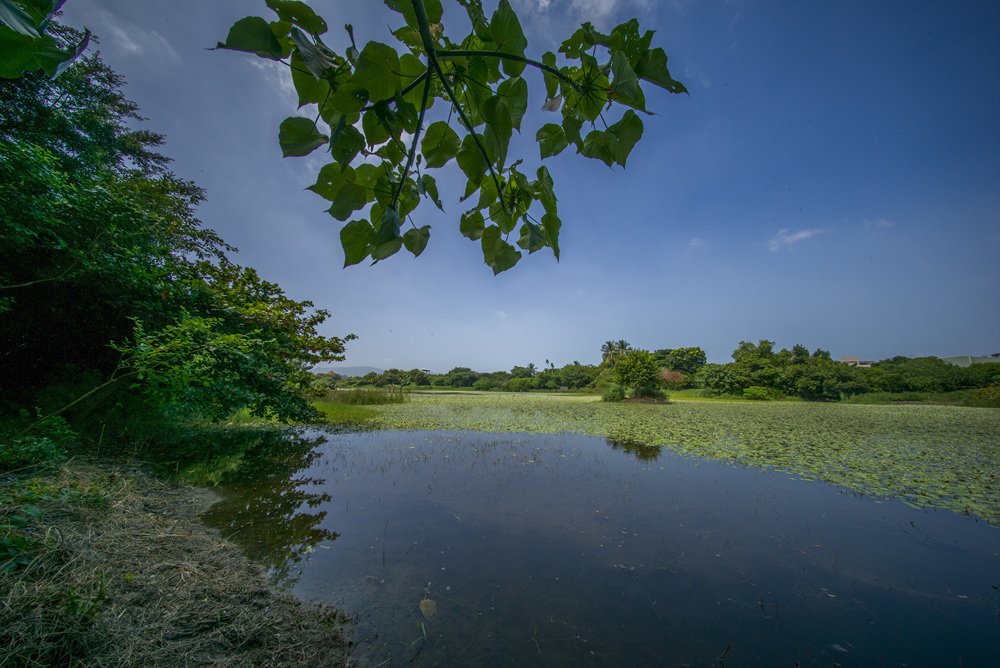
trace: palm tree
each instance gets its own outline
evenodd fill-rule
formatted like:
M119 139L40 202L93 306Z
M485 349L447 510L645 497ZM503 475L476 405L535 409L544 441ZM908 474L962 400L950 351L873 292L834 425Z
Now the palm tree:
M603 344L601 349L602 353L602 363L612 367L614 366L617 360L622 354L631 349L631 345L626 340L619 340L617 341L607 341Z

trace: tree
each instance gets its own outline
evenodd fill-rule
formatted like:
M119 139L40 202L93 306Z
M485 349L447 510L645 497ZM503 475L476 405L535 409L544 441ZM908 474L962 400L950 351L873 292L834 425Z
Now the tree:
M601 349L602 353L602 364L610 367L614 367L618 358L626 352L631 349L631 345L626 340L619 340L617 341L607 341L603 344Z
M614 367L614 375L619 385L632 391L634 396L659 397L663 392L658 389L661 384L660 368L653 355L647 350L629 350L620 356Z
M203 198L201 189L169 172L166 158L155 152L163 137L130 127L138 117L138 108L121 94L122 80L95 55L83 57L55 79L34 71L0 85L0 293L0 389L8 401L0 409L23 406L48 414L69 404L50 400L55 386L94 381L76 391L94 397L96 388L118 391L122 400L142 400L163 411L220 418L239 408L288 420L313 415L303 395L313 382L308 369L317 362L342 359L344 339L320 336L316 330L330 314L286 297L279 286L228 260L230 247L196 218L194 208ZM80 34L53 24L51 31L75 40Z
M237 21L217 48L240 51L287 64L301 107L316 104L315 114L286 117L279 129L279 142L284 156L304 156L324 147L333 160L321 168L311 190L331 202L329 214L345 224L340 232L346 267L371 258L374 264L405 248L418 257L429 241L430 225L413 221L422 198L443 210L433 172L454 160L467 179L463 199L474 204L460 216L460 233L479 244L486 264L497 274L514 266L523 256L549 247L558 261L560 222L552 177L545 165L538 167L533 180L520 169L523 160L509 160L508 149L514 130L520 131L528 104L528 82L521 76L528 66L540 73L546 90L543 110L559 114L558 122L542 124L536 134L541 160L558 154L572 144L579 155L623 166L644 131L639 113L647 113L642 81L676 94L687 90L668 73L666 52L651 46L653 31L640 32L637 20L626 21L604 35L587 22L562 43L558 55L548 51L538 60L526 57L527 40L509 0L502 0L488 19L480 0L460 0L473 31L455 42L445 33L441 0L385 0L385 5L403 17L404 25L393 31L403 50L371 40L358 49L352 25L345 26L350 45L339 54L323 40L329 26L308 4L295 0L265 0L277 19L249 16ZM612 109L625 110L613 123L606 120ZM509 240L516 230L517 249Z
M658 350L653 353L659 364L669 370L689 374L693 374L708 361L706 354L700 347L683 347L685 348L665 349Z

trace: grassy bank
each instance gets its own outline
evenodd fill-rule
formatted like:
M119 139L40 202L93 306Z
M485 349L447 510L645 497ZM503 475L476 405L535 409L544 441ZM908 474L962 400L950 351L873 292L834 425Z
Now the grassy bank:
M298 666L343 662L346 645L337 628L342 621L329 608L301 602L270 587L266 573L197 519L214 500L214 494L204 489L180 487L153 478L136 468L103 463L99 466L73 461L33 475L7 475L0 479L0 666L56 665L103 666L146 665Z
M585 433L622 442L664 446L681 453L761 467L783 469L869 494L900 497L913 505L946 508L1000 523L1000 410L940 406L816 404L803 402L685 401L662 405L605 403L594 397L546 394L466 393L458 394L414 394L406 404L369 407L374 414L367 420L368 427L388 429L461 429L504 432Z

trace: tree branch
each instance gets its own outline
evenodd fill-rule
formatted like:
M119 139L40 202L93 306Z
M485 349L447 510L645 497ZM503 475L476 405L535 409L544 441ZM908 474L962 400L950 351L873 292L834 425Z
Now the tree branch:
M487 165L498 192L502 207L507 211L507 207L503 200L503 188L493 165L483 145L472 124L459 104L453 89L449 83L437 59L437 50L430 32L428 17L422 0L410 0L415 12L424 48L427 54L429 67L433 67L437 74L453 106L472 137L476 146Z

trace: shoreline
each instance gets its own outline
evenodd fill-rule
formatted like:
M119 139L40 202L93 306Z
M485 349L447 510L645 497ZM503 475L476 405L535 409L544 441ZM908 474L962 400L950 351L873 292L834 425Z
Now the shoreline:
M119 665L322 666L345 665L350 647L342 631L350 620L329 606L303 601L274 587L265 571L198 518L219 498L208 488L180 486L160 480L134 465L76 461L33 475L8 476L0 480L0 524L5 525L4 546L20 535L25 551L16 567L0 574L0 664L88 665L101 666Z

